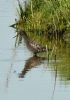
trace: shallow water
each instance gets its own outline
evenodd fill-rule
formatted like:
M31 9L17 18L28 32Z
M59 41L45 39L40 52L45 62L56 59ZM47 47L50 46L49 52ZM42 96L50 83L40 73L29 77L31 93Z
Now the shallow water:
M69 64L70 58L70 50L68 49L63 53L61 57L59 56L57 56L58 60L57 59L56 63L54 59L49 60L49 62L48 63L48 59L46 59L39 57L34 57L32 53L29 51L25 45L26 44L21 45L19 48L15 49L14 47L15 39L12 37L15 36L15 31L11 28L8 26L13 23L14 23L14 21L16 14L15 15L16 9L15 11L16 5L16 0L1 0L0 3L0 99L3 100L21 100L19 99L28 100L52 100L53 97L53 100L65 100L70 98L70 81L69 83L70 77L70 62ZM19 77L23 77L24 78L19 78Z

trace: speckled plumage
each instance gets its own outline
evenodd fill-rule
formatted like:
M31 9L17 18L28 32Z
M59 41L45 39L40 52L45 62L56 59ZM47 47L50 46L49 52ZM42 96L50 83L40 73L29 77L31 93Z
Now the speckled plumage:
M17 32L19 33L16 33L22 35L27 46L29 50L33 52L35 54L39 52L43 52L47 51L46 46L44 47L42 46L34 40L30 39L27 35L25 31L21 30Z

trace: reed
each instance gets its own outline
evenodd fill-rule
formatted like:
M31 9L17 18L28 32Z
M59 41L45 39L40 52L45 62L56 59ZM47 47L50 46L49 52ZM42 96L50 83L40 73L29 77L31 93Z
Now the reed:
M18 6L17 10L18 14L17 17L17 21L14 23L16 24L10 25L16 29L16 31L21 30L21 29L25 31L30 38L36 41L40 44L44 46L48 45L47 46L47 47L52 49L52 52L48 53L50 54L49 58L52 59L53 59L54 55L60 62L56 62L55 65L53 62L52 66L56 66L57 68L57 74L61 76L61 78L65 78L65 80L70 80L70 49L70 44L66 44L67 39L69 39L70 42L70 37L68 37L70 33L70 0L30 0L27 2L25 2L25 7L23 7L23 3L22 5L20 1L18 1ZM15 45L17 44L19 45L23 42L23 38L20 33L19 35L16 36L16 40Z
M25 30L29 37L30 36L32 38L33 38L37 41L43 45L44 45L48 44L47 45L51 44L50 46L52 49L51 43L55 44L56 46L59 42L59 45L65 45L63 44L64 42L64 34L66 34L70 32L70 0L29 0L27 3L25 0L25 6L24 8L22 3L21 5L21 2L18 0L18 10L17 8L18 14L18 19L16 23L17 24L15 24L14 23L13 28L14 26L15 25L16 30ZM22 36L19 36L16 43L20 44L21 42L22 44L22 39L24 39L20 37Z

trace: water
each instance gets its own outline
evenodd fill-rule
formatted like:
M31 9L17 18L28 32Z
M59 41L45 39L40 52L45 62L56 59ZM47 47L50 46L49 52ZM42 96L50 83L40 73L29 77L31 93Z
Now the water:
M70 78L69 73L70 73L70 69L69 64L70 66L69 60L70 62L69 54L70 54L68 49L63 53L62 58L60 56L56 58L59 58L55 63L55 60L50 60L48 63L48 60L40 57L34 57L32 53L29 51L25 45L24 43L22 47L21 45L21 49L20 47L15 50L14 47L15 39L12 37L15 36L15 31L11 28L8 26L13 23L16 15L16 0L1 0L0 3L0 99L3 100L21 100L19 99L28 100L52 100L52 98L55 100L65 100L69 98L70 98L70 81L69 83ZM60 62L60 58L62 59L68 59L64 61L64 60ZM23 77L24 78L19 78L19 77Z

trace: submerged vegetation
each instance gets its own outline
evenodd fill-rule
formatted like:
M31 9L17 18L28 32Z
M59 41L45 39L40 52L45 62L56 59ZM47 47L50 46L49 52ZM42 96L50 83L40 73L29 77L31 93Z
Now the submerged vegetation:
M61 76L66 78L69 77L70 77L70 62L69 64L70 60L70 43L69 45L70 39L70 0L28 0L24 2L24 7L23 4L18 0L18 7L19 5L18 9L17 7L18 17L15 23L16 24L10 25L16 29L16 31L21 30L25 31L29 37L37 42L42 45L45 46L47 45L47 47L52 49L53 50L49 53L50 55L50 59L53 59L53 56L56 55L57 55L56 59L61 60L59 64L59 62L56 63L56 66L58 71L56 72L60 73ZM23 38L21 34L17 34L16 37L15 47L18 43L18 45L22 43ZM70 80L70 78L69 78L65 80ZM67 70L67 74L66 72ZM59 66L61 67L58 67Z

